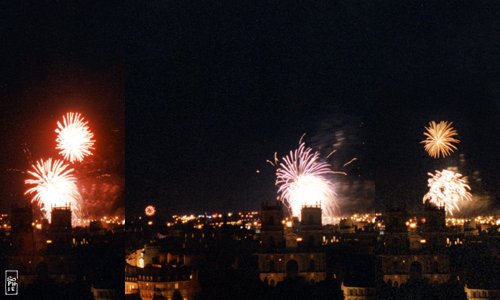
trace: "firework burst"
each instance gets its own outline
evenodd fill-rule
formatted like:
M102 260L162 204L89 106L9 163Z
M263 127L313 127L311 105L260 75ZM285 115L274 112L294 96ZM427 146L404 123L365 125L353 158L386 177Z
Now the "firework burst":
M442 122L436 123L435 121L431 121L428 127L425 127L426 131L424 132L425 140L421 142L429 155L434 158L437 158L449 156L452 152L458 148L453 144L461 142L453 137L459 133L452 127L453 122L440 121Z
M67 160L71 162L78 161L82 161L87 156L92 155L93 146L95 142L93 133L91 132L87 121L78 113L70 112L63 116L62 124L59 120L57 123L57 127L55 131L58 135L56 140L57 144L56 149L60 150L59 154L60 154Z
M303 205L321 205L323 215L323 219L327 220L332 218L338 210L333 183L328 178L329 174L339 173L331 170L331 165L326 162L321 162L319 152L314 151L310 148L306 147L304 143L300 143L299 148L294 151L290 151L289 155L285 156L276 171L277 178L275 183L278 187L278 199L283 202L293 216L300 217L300 211Z
M50 158L46 160L39 160L32 166L32 170L28 170L28 174L33 177L25 180L25 184L33 187L26 190L25 195L32 195L32 203L37 203L48 218L49 208L56 206L64 206L69 204L73 211L78 210L78 201L80 197L76 183L76 179L73 174L74 170L70 168L61 160L53 160Z
M145 213L147 216L151 216L155 215L156 211L155 207L152 205L148 205L145 209Z
M467 182L467 178L462 176L462 174L449 170L435 171L436 174L428 173L429 177L428 182L429 191L424 195L423 200L424 203L428 202L440 207L444 207L451 216L455 210L460 212L460 204L464 201L469 201L473 198L470 192L470 187Z

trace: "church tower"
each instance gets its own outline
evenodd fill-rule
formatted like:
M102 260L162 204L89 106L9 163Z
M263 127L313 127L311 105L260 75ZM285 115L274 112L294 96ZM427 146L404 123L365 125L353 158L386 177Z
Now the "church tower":
M316 248L321 246L322 230L322 211L319 204L312 206L304 206L301 210L301 226L300 231L302 238L302 246L309 248Z
M426 238L427 242L426 247L434 250L438 250L444 248L446 244L445 240L446 238L446 215L444 207L437 207L431 204L426 203L423 212L418 220L418 227L421 228L421 234Z
M262 206L261 217L261 247L268 249L282 248L285 246L284 237L284 227L282 223L283 217L283 208L281 203L278 202L274 205L269 205L265 202Z
M49 235L53 242L53 244L59 247L63 247L69 248L71 245L71 233L72 229L71 224L71 219L72 215L70 207L53 207L51 213L51 221L49 231Z
M31 205L28 205L24 207L12 206L11 221L12 227L11 231L13 240L13 246L14 250L17 255L34 255L35 251L35 241L33 227L33 214Z
M386 211L384 216L385 230L384 235L385 247L387 251L392 252L398 252L407 251L409 247L408 232L406 225L406 221L408 217L407 213L404 207L403 208L395 207L388 207Z

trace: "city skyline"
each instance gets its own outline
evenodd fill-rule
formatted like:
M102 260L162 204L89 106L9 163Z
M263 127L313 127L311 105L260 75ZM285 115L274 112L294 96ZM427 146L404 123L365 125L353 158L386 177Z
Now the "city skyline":
M0 175L0 268L5 275L5 295L16 293L20 299L145 300L280 299L351 300L462 300L497 299L500 294L500 159L500 5L492 1L388 2L319 1L315 3L171 0L155 2L111 1L65 1L5 4L0 15L2 41L0 69Z

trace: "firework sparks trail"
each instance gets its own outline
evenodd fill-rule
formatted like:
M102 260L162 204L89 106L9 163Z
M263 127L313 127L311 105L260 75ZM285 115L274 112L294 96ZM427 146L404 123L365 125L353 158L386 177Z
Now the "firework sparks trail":
M91 132L87 121L78 113L70 112L63 116L63 120L62 123L58 121L56 130L55 131L58 135L56 140L57 144L56 149L60 150L59 154L60 154L67 160L71 162L78 161L82 161L87 156L93 155L92 154L91 150L95 150L93 146L95 142L93 133Z
M276 151L274 154L273 160L274 158L274 162L268 159L267 161L266 159L266 163L268 163L274 167L275 168L276 168L279 162L278 155L278 154Z
M350 164L357 160L357 158L355 157L353 158L349 161L344 164L343 167L345 167Z
M69 204L75 214L78 210L78 203L80 196L76 183L76 179L73 174L74 170L70 168L61 160L53 160L50 158L44 161L43 159L38 161L32 166L32 170L28 170L28 174L33 177L25 180L25 185L34 186L26 190L25 195L32 195L32 202L38 204L47 217L48 217L50 207L65 206Z
M303 133L300 139L299 140L299 144L302 144L303 142L304 136L305 138L306 133Z
M334 154L337 150L335 149L333 149L327 156L326 158L328 159L328 158Z
M440 207L444 207L451 216L455 210L460 212L460 204L464 201L469 201L473 198L470 192L470 187L467 183L467 178L462 176L462 174L449 170L435 171L436 174L428 173L429 177L428 182L429 191L424 195L423 200L424 203L428 202Z
M274 167L276 167L276 164L269 160L267 160L265 161Z
M435 121L431 121L428 127L425 127L426 131L424 132L425 140L421 142L429 155L434 158L446 157L452 153L458 148L453 144L461 142L453 137L459 133L452 127L453 122L440 121L442 122L436 123Z
M300 143L299 148L294 151L290 151L289 155L285 156L276 171L277 178L275 183L278 188L278 199L283 202L293 216L300 217L300 211L303 205L321 205L324 220L330 220L338 211L333 183L327 177L328 174L342 173L332 171L330 164L320 161L320 154L305 146L305 143Z
M31 152L27 144L25 143L23 143L23 152L25 156L26 160L29 164L32 164L32 157L31 159L32 155Z
M5 170L8 172L14 172L18 173L25 174L26 172L22 170L14 168L10 168Z

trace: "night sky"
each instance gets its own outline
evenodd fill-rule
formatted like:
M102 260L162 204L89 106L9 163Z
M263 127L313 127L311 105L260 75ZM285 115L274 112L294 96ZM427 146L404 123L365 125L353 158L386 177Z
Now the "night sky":
M22 151L25 143L36 158L51 151L52 125L67 109L79 109L96 127L97 138L104 144L96 154L114 162L113 171L126 174L126 209L131 215L141 213L147 204L155 204L161 213L172 213L258 209L261 202L276 199L274 170L266 161L277 151L280 156L296 148L302 134L306 133L305 142L327 156L335 143L337 151L330 161L336 169L347 171L348 176L336 178L345 199L343 212L382 210L386 204L405 204L411 209L417 208L426 190L427 173L453 165L471 179L473 190L482 200L476 212L499 208L500 184L498 153L500 144L500 5L492 1L441 2L437 3L386 1L323 1L311 3L263 1L221 1L207 2L183 0L144 2L120 1L98 4L88 1L7 6L0 19L2 40L0 82L1 97L0 114L2 153L0 160L3 181L0 187L1 210L7 210L22 190L23 176L7 169L24 169L28 163ZM451 158L436 160L428 157L420 143L424 127L432 120L452 120L462 142ZM354 157L359 158L345 169L342 165ZM125 169L122 164L125 144Z
M459 5L455 2L436 4L413 2L320 1L306 5L302 3L219 1L210 4L191 1L168 1L135 8L139 17L128 20L128 74L126 87L127 159L127 212L140 213L146 204L153 203L165 213L258 209L261 202L275 200L274 171L264 160L272 158L274 151L283 154L295 148L302 133L307 132L305 141L313 146L327 147L339 131L349 134L332 163L339 165L350 157L360 158L347 169L350 175L343 181L359 180L375 183L371 199L357 205L357 210L379 210L389 203L405 204L411 209L417 208L426 190L427 172L458 165L461 172L472 178L472 172L477 171L492 207L498 208L499 184L498 168L500 93L500 7L492 2L470 1ZM447 159L436 160L428 158L421 144L423 128L432 120L452 120L462 139L457 152Z
M22 173L36 160L49 157L61 158L55 150L56 124L67 111L78 111L88 120L97 140L95 154L86 166L102 169L98 173L108 173L124 182L124 151L123 54L120 44L122 40L120 33L121 28L113 7L97 6L89 3L71 4L35 2L31 5L19 3L3 6L0 21L2 46L0 50L0 89L1 93L0 110L1 142L0 169L2 180L0 187L0 212L9 212L13 203L23 205L28 201L24 195L26 174ZM123 196L119 196L111 209L124 208Z

